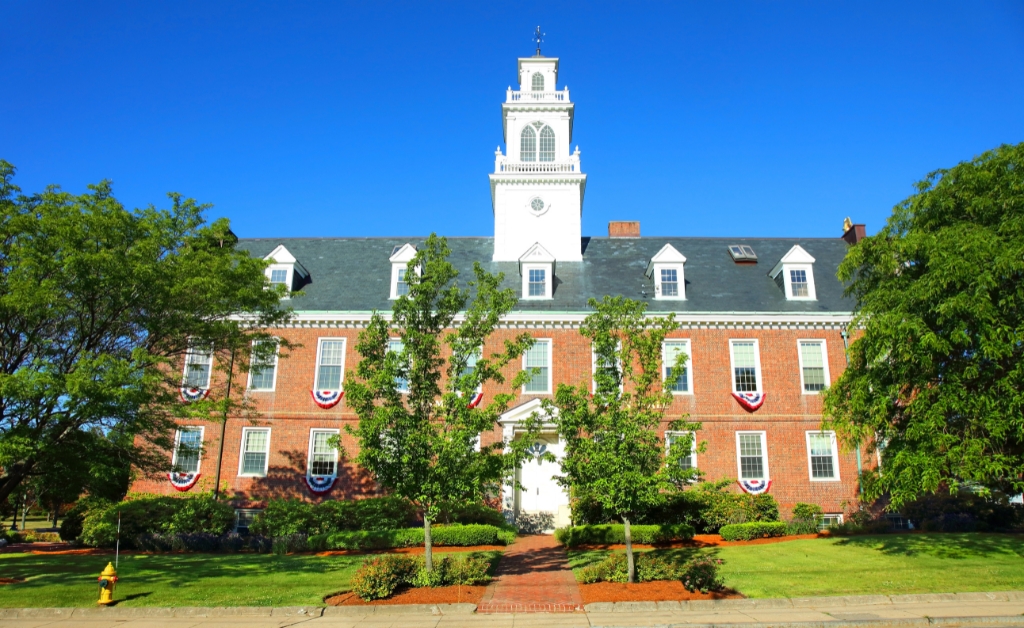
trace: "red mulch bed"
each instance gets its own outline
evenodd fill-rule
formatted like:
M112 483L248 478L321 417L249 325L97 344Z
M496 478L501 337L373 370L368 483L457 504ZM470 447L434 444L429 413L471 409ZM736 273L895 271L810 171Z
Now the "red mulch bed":
M633 601L679 601L698 600L735 599L744 598L741 594L729 589L717 592L704 593L687 591L679 581L655 581L642 583L614 583L604 582L580 585L583 603Z
M425 548L421 546L417 547L397 548L382 550L342 550L318 552L316 556L334 556L390 553L419 555L424 553ZM507 549L507 546L501 545L485 545L481 546L434 546L432 550L436 553L455 553L485 551L503 551Z
M365 602L353 593L345 593L329 597L324 600L328 606L360 606L406 604L434 604L467 603L478 604L482 598L487 586L449 586L432 588L427 587L419 588L407 588L386 599Z
M735 546L769 544L797 540L829 538L827 531L822 533L757 539L748 541L723 541L720 535L695 535L692 540L655 545L633 544L633 549L661 549L695 547ZM582 545L572 549L626 549L624 544L613 544L611 545Z
M7 585L20 583L24 582L24 579L8 578L0 577L0 585Z

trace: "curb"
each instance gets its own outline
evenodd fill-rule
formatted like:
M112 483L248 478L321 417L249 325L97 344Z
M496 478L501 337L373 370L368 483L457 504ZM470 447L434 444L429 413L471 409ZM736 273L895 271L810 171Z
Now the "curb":
M216 618L239 617L300 617L311 618L320 617L325 609L321 607L127 607L119 608L115 607L77 608L10 608L0 609L0 619L129 619L152 618Z
M659 625L659 628L735 628L739 626L746 628L906 628L940 627L945 628L997 626L1006 626L1011 627L1024 626L1024 616L983 616L977 617L903 619L891 619L819 622L815 621L803 622L766 622L706 624L683 623ZM628 625L619 626L594 624L592 628L634 628Z

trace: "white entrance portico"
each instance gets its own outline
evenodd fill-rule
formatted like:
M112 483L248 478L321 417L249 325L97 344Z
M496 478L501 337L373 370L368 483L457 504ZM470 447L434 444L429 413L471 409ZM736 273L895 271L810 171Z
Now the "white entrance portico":
M555 479L561 472L560 461L564 454L564 445L559 438L554 425L546 415L539 399L534 399L505 412L499 420L503 431L503 441L508 443L517 438L525 437L520 426L536 413L542 424L541 433L535 436L529 450L535 457L524 462L516 472L516 479L525 490L517 491L510 485L505 485L503 497L503 508L510 513L521 528L534 528L538 531L550 532L555 528L570 524L569 496ZM556 461L548 461L541 458L545 452L555 455Z

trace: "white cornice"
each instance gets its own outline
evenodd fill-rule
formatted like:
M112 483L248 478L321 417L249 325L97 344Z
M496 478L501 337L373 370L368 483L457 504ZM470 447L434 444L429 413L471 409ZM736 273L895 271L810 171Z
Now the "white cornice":
M691 312L674 312L681 329L843 329L849 325L853 317L850 312L825 314L807 313ZM578 329L589 313L581 312L519 312L511 312L503 318L500 327L507 329ZM365 328L372 316L372 312L351 312L331 311L327 312L297 312L289 323L282 328ZM665 317L670 313L648 313L651 318ZM464 319L461 315L455 318L456 326ZM390 318L390 313L384 313L385 319Z

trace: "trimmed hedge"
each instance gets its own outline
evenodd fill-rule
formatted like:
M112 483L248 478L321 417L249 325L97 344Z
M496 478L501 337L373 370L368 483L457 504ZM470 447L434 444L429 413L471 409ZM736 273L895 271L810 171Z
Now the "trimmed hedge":
M473 553L456 556L447 555L436 558L433 571L429 573L425 571L423 557L390 554L371 558L365 561L351 579L352 590L364 601L368 601L390 597L400 586L407 585L415 587L435 587L457 585L475 585L484 584L490 581L489 572L493 565L485 556Z
M699 591L704 593L721 589L723 584L718 574L718 568L722 561L704 556L699 556L684 563L673 562L666 558L652 553L644 552L636 555L636 581L642 582L680 580L687 590L692 592ZM577 578L580 583L587 584L602 582L610 582L623 583L627 582L627 558L625 553L614 552L600 562L586 566L579 570Z
M581 545L596 545L625 544L624 525L620 524L603 524L565 527L555 530L555 538L561 544L571 548ZM653 545L691 539L695 533L693 527L687 524L678 524L674 525L631 525L632 543Z
M720 534L725 541L749 540L772 537L782 537L787 535L788 531L788 525L784 522L752 522L748 523L733 524L724 526L720 529Z
M376 530L346 531L310 536L306 542L308 549L312 551L343 550L368 550L407 547L415 547L424 545L424 531L422 527L393 530ZM471 524L469 525L431 526L433 546L509 545L515 540L516 533L514 528L508 527L501 528L488 525Z

